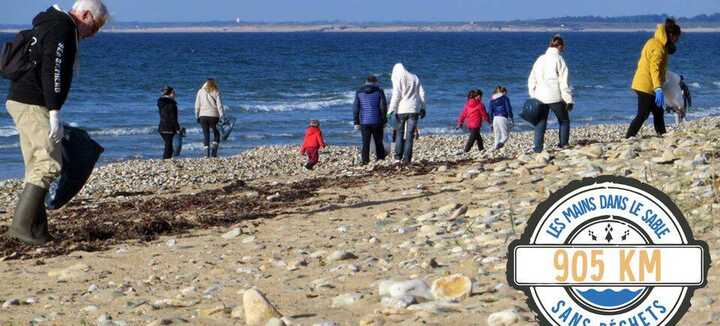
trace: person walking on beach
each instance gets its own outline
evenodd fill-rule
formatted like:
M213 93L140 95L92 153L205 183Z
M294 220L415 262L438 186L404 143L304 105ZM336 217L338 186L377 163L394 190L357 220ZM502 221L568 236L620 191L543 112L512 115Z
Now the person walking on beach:
M691 94L689 88L685 82L684 76L681 74L679 84L681 91L683 99L683 104L682 108L675 108L676 125L679 126L686 120L687 113L692 106L692 99Z
M673 55L677 50L676 45L680 38L682 32L680 26L672 19L668 18L664 24L659 24L653 37L648 40L643 47L632 83L632 89L636 92L638 99L638 106L636 116L631 123L626 134L626 138L635 137L652 112L655 131L659 135L665 134L666 130L663 110L665 102L662 86L665 81L669 55Z
M426 108L427 104L425 91L418 77L406 70L402 63L397 63L393 69L391 78L393 85L392 97L387 115L388 119L394 112L396 115L398 136L396 144L395 157L396 161L405 164L409 164L412 160L414 137L415 132L417 128L418 119L424 119L426 112Z
M551 39L550 45L545 54L541 55L536 61L528 79L529 96L536 99L542 103L538 108L540 112L540 121L535 126L534 151L538 153L542 152L544 147L544 137L547 126L547 119L551 110L559 121L559 147L563 148L569 146L570 126L569 112L573 109L574 103L572 91L569 82L569 70L561 54L565 49L564 39L557 35Z
M369 164L370 148L370 139L372 138L375 144L376 160L380 161L385 159L386 153L383 145L384 129L387 119L387 101L383 89L378 86L378 80L376 76L372 75L367 78L366 84L357 91L353 107L354 119L354 126L361 131L363 143L361 153L362 166Z
M74 67L79 51L79 40L92 37L103 27L109 17L109 13L105 5L100 0L77 0L70 11L66 12L56 5L37 15L33 20L33 38L32 53L37 53L37 66L11 82L6 104L7 109L18 131L25 169L24 188L20 196L9 230L5 233L5 237L18 240L33 245L43 244L53 239L48 230L47 216L44 201L50 184L61 172L62 140L64 135L60 112L67 98L71 87Z
M197 93L195 104L195 114L197 121L202 127L204 140L203 141L206 157L217 157L220 138L220 133L218 129L218 122L224 118L224 109L218 85L214 79L209 78ZM211 129L213 133L213 141L210 143L210 133Z
M507 89L501 86L497 86L493 93L490 103L490 118L492 122L492 128L494 132L495 144L494 148L497 150L503 147L509 138L509 132L514 124L514 120L511 103L507 95Z
M306 130L303 143L300 150L301 155L307 155L308 159L307 163L303 166L308 170L312 170L319 161L319 150L326 147L326 145L322 133L320 129L320 124L318 120L312 120L309 122L309 126Z
M482 101L483 92L480 90L471 90L468 94L465 106L458 119L456 129L460 129L465 122L470 134L464 150L465 153L469 153L476 142L479 151L483 151L484 147L483 140L480 133L482 121L490 122L486 109Z
M172 158L174 150L173 145L173 139L180 131L180 127L178 121L178 111L175 91L172 87L166 86L162 92L162 96L158 99L157 104L160 116L159 128L159 132L164 142L163 160Z

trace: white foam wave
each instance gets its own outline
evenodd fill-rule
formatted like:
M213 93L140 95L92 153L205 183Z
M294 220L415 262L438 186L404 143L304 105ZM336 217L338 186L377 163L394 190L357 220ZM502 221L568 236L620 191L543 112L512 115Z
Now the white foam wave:
M138 128L113 128L97 130L89 131L89 134L95 136L117 136L140 135L147 135L157 133L157 127L140 127Z
M701 84L697 82L695 82L687 84L689 87L696 88L702 88Z
M720 87L720 81L714 81L713 84L718 87Z
M19 143L15 143L13 144L8 144L0 145L0 149L8 149L19 148Z
M0 137L9 137L18 135L18 133L15 127L0 127Z
M315 111L335 107L352 105L355 95L356 94L352 92L328 96L314 100L300 100L290 101L271 104L254 104L241 106L241 110L252 112L279 112L302 111ZM318 94L303 93L297 96L300 97L307 98L317 96Z
M251 140L256 140L272 138L289 138L294 137L296 136L290 133L245 133L243 134L236 135L236 136L242 139Z
M204 150L204 144L201 142L197 143L189 143L183 144L182 150L183 152L192 151L197 151Z
M720 116L720 107L711 107L709 108L694 108L687 113L688 117L693 118L701 118L715 116Z

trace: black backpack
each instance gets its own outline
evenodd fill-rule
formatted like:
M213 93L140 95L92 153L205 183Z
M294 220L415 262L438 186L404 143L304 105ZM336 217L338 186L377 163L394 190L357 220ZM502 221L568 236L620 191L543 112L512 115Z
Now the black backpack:
M34 69L38 64L37 55L32 51L38 52L36 45L40 41L34 30L24 30L18 33L14 41L5 43L0 52L0 74L3 77L12 81L16 81L21 78L24 74Z

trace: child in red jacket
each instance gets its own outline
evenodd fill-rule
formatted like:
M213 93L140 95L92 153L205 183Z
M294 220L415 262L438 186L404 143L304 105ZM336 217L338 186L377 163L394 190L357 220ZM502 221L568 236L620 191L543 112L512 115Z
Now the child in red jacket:
M462 112L458 120L457 129L460 129L465 122L470 133L468 141L465 147L465 153L469 153L475 142L477 142L478 149L483 152L484 148L483 140L480 134L480 132L482 121L490 122L489 118L482 100L483 91L479 90L471 90L468 95L468 99Z
M300 150L300 154L308 156L308 161L305 165L305 169L312 170L314 166L318 163L319 159L319 149L326 147L319 125L320 125L318 120L310 120L309 126L306 130L303 144Z

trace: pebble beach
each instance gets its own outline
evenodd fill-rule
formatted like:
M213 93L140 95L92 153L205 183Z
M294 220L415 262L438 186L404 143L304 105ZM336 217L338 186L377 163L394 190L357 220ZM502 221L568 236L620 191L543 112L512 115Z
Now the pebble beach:
M301 167L307 159L299 154L299 145L269 146L255 148L236 156L215 159L197 158L182 158L170 160L132 160L109 164L96 169L77 200L93 198L121 198L135 195L176 193L182 191L207 189L240 180L244 181L265 179L290 180L295 181L313 177L361 175L377 167L390 167L393 163L390 155L386 161L376 162L367 167L360 167L359 147L331 145L321 151L321 162L314 171L308 171ZM422 137L415 145L414 161L419 164L438 164L469 160L494 160L511 159L520 155L532 153L533 132L512 133L512 138L505 147L497 151L492 150L493 138L491 134L483 135L486 150L481 153L474 148L469 154L459 154L467 140L467 135L431 135ZM621 141L627 127L623 125L588 125L572 129L572 144L583 144L607 141ZM7 211L11 209L17 193L22 190L22 183L18 180L0 181L0 210ZM558 144L557 129L549 129L546 136L546 148L552 151ZM652 135L646 130L646 135Z
M236 156L213 159L138 160L114 163L97 168L82 193L67 207L50 214L51 230L59 239L44 248L29 248L0 239L0 325L290 325L328 326L335 325L535 325L538 321L527 305L524 294L509 287L506 280L507 244L520 236L534 207L572 180L609 174L634 178L664 191L677 203L690 223L695 237L709 243L712 261L707 287L697 291L683 325L715 325L720 323L720 288L718 268L720 233L716 217L720 206L720 117L696 119L657 138L647 125L638 138L623 140L627 125L575 126L571 132L571 148L557 150L557 130L548 130L544 153L531 153L533 133L513 133L508 144L500 150L460 154L467 136L423 136L416 142L413 166L399 168L389 160L360 167L357 147L327 146L315 171L306 171L297 146L259 147ZM20 180L0 181L0 210L3 225L9 223ZM492 136L484 134L485 148L492 148Z

